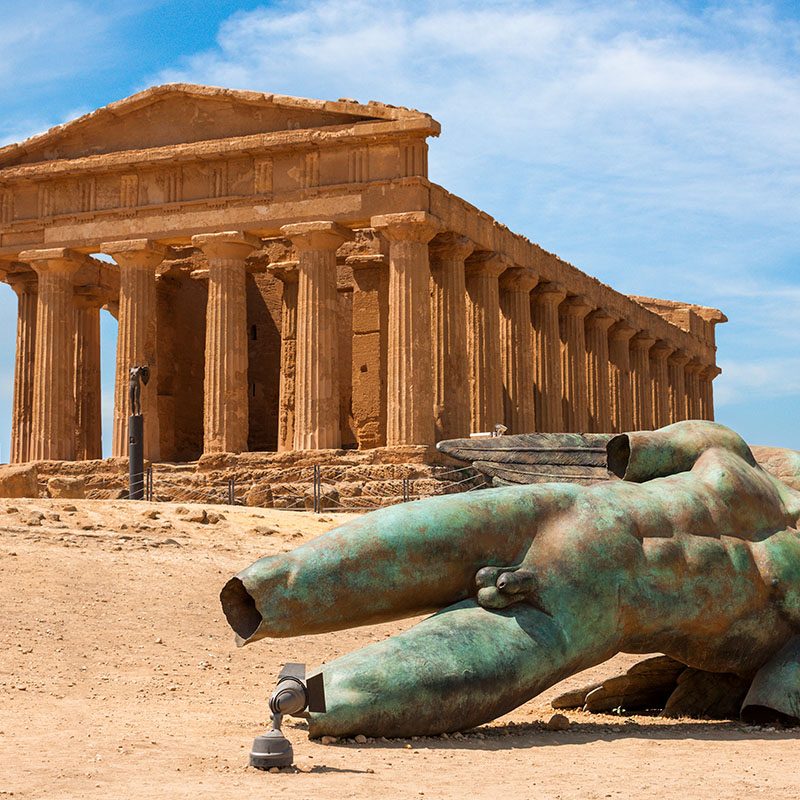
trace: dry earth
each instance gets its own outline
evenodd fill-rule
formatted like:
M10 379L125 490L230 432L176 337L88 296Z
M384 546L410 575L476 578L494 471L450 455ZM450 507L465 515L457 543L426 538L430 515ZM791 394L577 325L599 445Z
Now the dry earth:
M89 501L0 501L0 770L0 798L208 798L231 797L352 798L501 798L669 798L800 797L797 758L799 733L720 723L570 713L571 728L563 733L545 730L550 692L480 730L478 737L325 745L307 740L301 724L289 722L287 733L294 743L298 771L269 774L247 768L248 745L267 725L266 697L284 660L317 664L409 625L390 624L329 635L263 642L237 651L219 608L217 593L226 578L258 556L283 551L347 518L255 509L207 508L225 518L200 525L201 506ZM592 672L600 676L632 664L635 658L624 656ZM566 682L576 686L590 675Z

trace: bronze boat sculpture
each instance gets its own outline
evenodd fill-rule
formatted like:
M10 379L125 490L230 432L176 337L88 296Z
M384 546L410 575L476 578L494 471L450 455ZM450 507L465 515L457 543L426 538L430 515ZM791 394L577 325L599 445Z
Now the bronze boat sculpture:
M323 632L435 612L413 628L334 660L322 668L327 710L309 714L309 735L410 736L464 730L502 715L568 676L606 661L617 653L660 653L705 676L735 676L746 687L743 714L800 720L800 493L759 465L747 444L734 432L717 423L689 421L652 431L610 437L605 444L606 466L614 478L590 483L533 483L438 497L379 510L339 527L285 554L261 559L228 581L221 593L222 608L240 643ZM800 479L798 453L772 453L772 471Z

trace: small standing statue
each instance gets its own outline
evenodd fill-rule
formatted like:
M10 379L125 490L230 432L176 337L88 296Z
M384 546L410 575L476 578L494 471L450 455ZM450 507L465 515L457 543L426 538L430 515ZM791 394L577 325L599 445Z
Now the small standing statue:
M136 366L130 369L129 388L129 399L132 417L141 415L141 382L146 386L149 382L150 374L149 366Z

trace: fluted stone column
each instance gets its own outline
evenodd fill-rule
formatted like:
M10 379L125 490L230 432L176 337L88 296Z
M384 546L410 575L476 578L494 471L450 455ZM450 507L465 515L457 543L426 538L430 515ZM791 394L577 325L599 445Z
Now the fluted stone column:
M589 426L586 351L584 321L591 308L584 298L576 296L566 298L559 308L559 324L561 347L562 393L562 412L565 432L587 432Z
M609 364L608 333L610 326L617 320L602 309L597 309L589 314L585 321L586 363L589 415L589 431L599 433L612 431L610 384L609 386Z
M430 304L430 273L428 243L440 228L440 221L425 211L384 215L372 218L372 227L380 231L389 241L389 304L387 392L387 442L388 446L414 444L432 444L435 436L433 417L433 379Z
M687 419L703 419L702 415L700 393L700 373L704 370L704 366L698 359L694 358L686 364L685 371L686 411Z
M713 421L714 417L713 386L713 380L721 373L721 369L715 365L705 366L705 368L700 375L701 410L703 419Z
M298 262L288 261L271 264L269 270L283 283L281 323L281 352L277 448L279 452L292 450L294 442L296 367L297 300L298 296Z
M562 410L562 399L561 350L558 307L567 294L562 286L555 283L546 282L538 285L531 294L531 313L534 338L534 381L535 411L537 430L545 432L560 432L564 430Z
M291 240L298 255L297 346L295 396L294 450L339 448L341 444L338 356L338 304L336 251L343 242L354 237L352 231L330 221L317 221L282 226L282 233Z
M102 301L97 292L88 291L75 292L75 313L74 382L76 415L75 424L75 460L89 460L102 458L102 411L100 349L100 308Z
M31 265L38 273L38 293L32 412L31 460L72 460L75 454L74 441L75 407L73 362L75 326L72 277L80 265L81 256L64 249L25 251L18 256L20 260Z
M630 348L633 426L635 430L649 430L653 428L652 411L652 391L650 373L650 349L656 341L645 331L637 333L631 340Z
M686 419L686 402L685 373L684 369L689 359L688 355L683 351L679 350L672 354L668 359L669 392L670 402L670 422L673 423Z
M352 325L351 402L352 418L359 449L382 447L386 445L386 400L388 321L388 257L381 253L355 254L346 258L346 264L352 269L353 279L352 306Z
M666 342L659 340L654 343L650 350L651 408L653 427L658 428L670 424L668 358L675 349Z
M203 252L208 262L208 293L206 325L204 401L204 453L222 452L239 453L247 450L249 424L247 318L246 275L246 258L255 249L260 248L260 240L238 230L218 233L192 236L192 244Z
M465 259L472 253L474 245L468 238L447 232L434 238L429 245L431 277L431 324L433 371L433 409L436 441L469 435L471 417L469 383L465 270Z
M13 399L10 463L22 463L31 460L33 395L38 293L38 286L36 273L32 271L11 275L6 279L18 296L18 309L15 368Z
M620 320L609 329L609 380L613 429L616 433L629 431L633 429L632 392L631 385L630 362L630 339L637 331L625 322Z
M503 378L504 423L512 434L534 432L536 428L534 386L533 332L531 323L530 294L539 278L532 270L514 267L505 271L500 278L501 337Z
M150 370L149 384L141 387L141 406L145 424L144 457L152 462L160 458L160 434L158 404L156 268L166 256L167 248L151 240L139 239L104 243L100 250L113 257L120 269L120 293L112 451L114 457L128 456L128 421L131 411L129 404L129 372L133 366L148 366Z
M509 266L509 262L497 254L490 252L475 253L466 260L466 306L468 366L470 405L470 424L472 432L489 431L503 421L503 396L500 323L499 276Z

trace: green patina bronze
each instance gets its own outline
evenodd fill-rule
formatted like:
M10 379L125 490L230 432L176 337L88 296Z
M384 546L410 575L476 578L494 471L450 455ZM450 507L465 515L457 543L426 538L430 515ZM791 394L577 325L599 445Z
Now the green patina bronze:
M333 530L287 554L261 559L230 580L221 592L222 607L241 645L263 638L304 635L436 612L412 629L337 659L323 667L328 710L310 715L310 735L421 735L454 731L484 723L516 707L565 677L619 654L661 652L697 670L735 674L754 680L745 707L773 710L788 718L800 716L800 640L794 638L800 631L800 494L758 466L745 441L723 426L708 422L684 422L656 431L615 436L608 444L608 467L623 479L586 486L559 483L516 486L435 498L376 511Z

